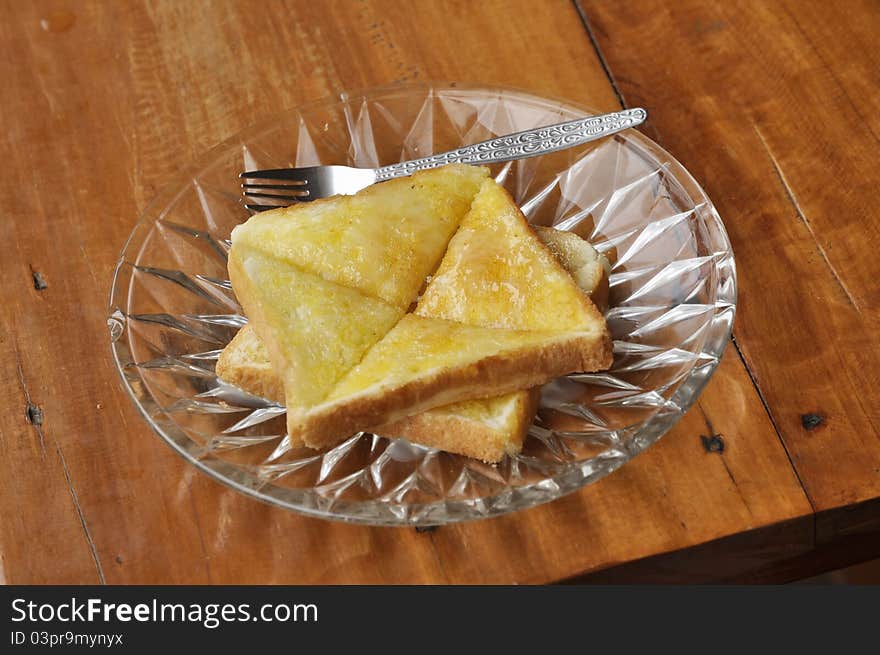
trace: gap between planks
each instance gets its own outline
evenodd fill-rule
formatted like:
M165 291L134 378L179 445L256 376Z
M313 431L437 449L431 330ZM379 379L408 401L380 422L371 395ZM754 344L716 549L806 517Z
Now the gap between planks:
M587 18L580 5L579 0L571 0L585 30L590 43L607 78L615 94L620 105L621 109L626 109L626 103L622 94L606 60L600 48Z
M817 509L802 478L795 464L775 419L755 377L751 369L747 363L745 357L734 336L732 334L731 339L731 345L735 350L755 390L774 431L782 447L788 461L804 494L813 514L814 527L815 527L816 515Z

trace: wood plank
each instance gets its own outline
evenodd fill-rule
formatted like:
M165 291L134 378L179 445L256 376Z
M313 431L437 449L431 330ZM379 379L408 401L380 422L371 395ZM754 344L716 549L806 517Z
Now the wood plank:
M29 571L28 580L35 584L96 584L104 580L87 527L83 524L80 506L65 457L54 431L55 425L43 414L41 393L27 382L31 376L12 337L17 331L4 314L0 319L0 346L4 355L0 359L0 375L4 381L3 423L0 427L0 449L3 453L3 473L0 477L0 494L3 519L0 523L0 584L15 582L20 571ZM16 294L22 296L39 293L31 285L20 284ZM28 508L31 513L19 512L16 508Z
M846 11L822 1L727 3L653 1L623 5L606 1L581 4L626 102L653 107L652 122L659 139L704 183L726 221L737 257L741 298L734 332L815 509L823 511L880 498L880 329L880 262L875 255L880 243L880 214L877 210L878 88L880 81L876 37L880 30L880 9L874 2L848 2ZM880 512L874 511L871 522L861 518L861 530L880 532ZM648 58L642 53L654 51L663 54ZM835 534L822 533L818 538L833 539ZM808 415L822 422L813 426Z
M574 577L656 555L647 567L608 570L600 579L609 582L657 581L700 582L734 576L809 551L813 542L811 509L765 414L752 414L757 397L734 352L730 349L695 409L653 447L604 480L546 506L488 521L439 528L433 535L447 576L454 582L530 583ZM718 435L724 452L709 452L702 438ZM692 557L693 550L675 552L709 542L715 542Z
M0 474L0 514L16 518L0 522L0 547L7 582L91 582L99 564L107 582L403 582L556 580L631 559L679 549L809 513L809 507L740 362L728 356L700 406L729 445L723 456L703 451L699 435L711 431L695 411L659 445L606 481L552 505L488 522L441 529L432 534L344 525L305 518L238 496L187 466L150 432L121 390L111 362L104 319L109 280L120 248L145 203L196 155L243 127L297 103L335 91L428 77L518 86L611 110L617 102L573 5L568 3L488 2L399 3L395 2L269 3L255 11L244 3L79 3L49 0L41 3L5 3L0 33L0 75L6 84L0 112L10 132L0 147L9 172L0 181L0 237L16 251L0 261L3 339L0 411L12 420L3 422ZM44 462L32 426L24 421L25 389L43 412L43 430L59 448ZM34 290L33 271L38 271L48 286ZM520 558L535 539L540 555ZM34 534L50 545L30 548Z

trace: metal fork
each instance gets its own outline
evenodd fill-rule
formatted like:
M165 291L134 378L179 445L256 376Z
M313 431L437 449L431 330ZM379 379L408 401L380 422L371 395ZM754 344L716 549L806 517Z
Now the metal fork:
M451 163L467 163L484 164L497 163L544 154L584 144L641 124L647 117L647 112L640 107L621 111L578 119L498 137L435 155L376 168L359 168L335 165L248 171L241 173L243 194L246 198L264 201L258 204L245 204L246 209L257 212L291 204L300 201L307 201L339 194L352 194L377 182L410 175L419 170L434 168Z

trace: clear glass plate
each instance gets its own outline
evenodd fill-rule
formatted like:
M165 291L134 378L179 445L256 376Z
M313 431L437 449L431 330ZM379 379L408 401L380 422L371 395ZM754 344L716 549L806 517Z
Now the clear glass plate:
M522 453L495 466L362 432L327 452L291 447L285 436L283 408L225 385L213 374L217 355L245 321L227 280L226 259L231 229L249 217L241 202L238 173L245 169L344 163L357 166L375 166L438 152L492 137L599 112L516 91L449 84L381 88L303 106L220 144L148 206L125 246L113 278L108 323L115 360L129 395L153 430L193 465L246 495L311 515L368 524L431 525L492 516L550 501L612 472L660 438L693 403L715 369L729 339L735 310L736 284L734 260L725 229L711 202L686 170L656 144L634 130L587 146L493 167L495 176L512 194L532 223L578 232L611 259L609 324L614 340L614 366L609 372L568 376L544 386L539 412Z

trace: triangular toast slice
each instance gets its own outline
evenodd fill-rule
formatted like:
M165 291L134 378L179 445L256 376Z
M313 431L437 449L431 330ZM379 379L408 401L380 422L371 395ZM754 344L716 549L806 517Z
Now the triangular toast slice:
M488 398L466 400L408 416L375 429L374 433L390 437L401 436L413 442L448 452L464 455L490 463L497 463L505 457L519 452L534 418L540 398L540 386Z
M416 443L490 462L499 461L507 453L518 452L536 410L539 394L537 388L479 400L467 400L409 416L391 424L371 429L371 432L390 437L402 437ZM220 354L216 369L218 377L250 393L282 404L286 402L283 381L271 365L268 352L251 325L245 325ZM293 446L302 446L302 440L290 440Z
M259 213L232 231L232 247L249 247L334 283L352 288L405 310L415 298L427 275L434 270L445 252L448 243L488 173L487 168L453 164L371 186L353 196L336 196Z
M486 397L534 386L569 372L597 370L611 364L610 338L601 314L544 246L507 193L492 180L485 181L416 308L367 353L363 361L342 379L323 403L308 412L288 411L288 430L291 437L300 436L307 446L320 447L333 444L351 431L399 419L427 409L462 400Z
M499 461L505 454L518 452L534 416L539 396L538 388L485 399L463 401L411 415L393 423L371 430L384 436L405 438L413 442L491 462ZM216 372L221 379L250 393L280 403L285 403L283 383L270 364L269 355L252 326L245 325L223 351L217 363ZM607 263L588 242L574 234L553 229L538 227L536 231L541 240L572 276L582 291L598 304L607 296Z
M283 382L272 366L268 351L251 324L249 323L240 329L219 355L215 369L216 375L225 382L236 386L250 394L283 404L285 400Z
M589 371L608 366L606 333L595 325L576 331L510 330L472 326L408 313L366 355L362 361L345 375L322 403L306 411L288 406L287 423L290 437L300 437L307 446L318 448L333 445L358 430L384 424L410 414L468 399L493 396L539 385L558 376L575 371Z
M483 184L471 207L451 241L440 265L422 296L415 311L419 315L457 321L468 325L533 330L578 330L588 326L604 326L602 315L540 239L507 192L492 179Z
M323 400L335 383L353 366L359 362L367 350L390 330L403 314L403 310L344 286L339 285L293 267L262 252L238 245L230 251L228 267L234 289L254 330L266 347L269 357L285 388L285 400L289 407L309 407Z

